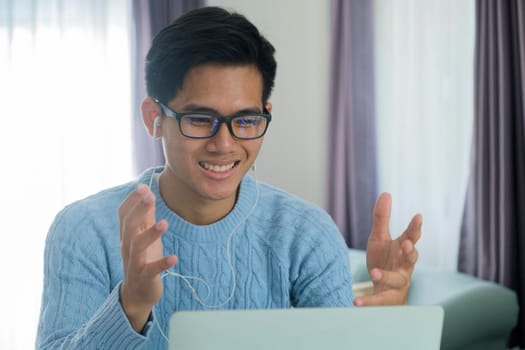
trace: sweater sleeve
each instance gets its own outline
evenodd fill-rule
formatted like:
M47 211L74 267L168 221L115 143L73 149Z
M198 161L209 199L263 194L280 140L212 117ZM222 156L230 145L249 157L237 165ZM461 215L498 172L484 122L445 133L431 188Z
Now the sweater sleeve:
M120 283L111 288L104 247L92 232L89 223L66 211L58 215L48 234L44 256L44 285L36 345L36 349L143 349L150 327L146 326L144 335L134 332L121 306L119 298Z
M292 296L292 304L297 307L345 307L353 305L352 279L349 266L348 251L345 243L335 224L327 214L317 215L319 213L312 213L303 217L300 228L301 233L293 246L292 254L291 277L293 281Z

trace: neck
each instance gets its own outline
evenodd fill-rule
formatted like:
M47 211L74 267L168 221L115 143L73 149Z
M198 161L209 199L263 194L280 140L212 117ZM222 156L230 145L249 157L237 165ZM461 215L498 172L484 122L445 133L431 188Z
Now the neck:
M224 199L219 199L215 200L204 198L196 193L179 184L175 181L171 181L165 169L160 175L159 182L159 190L162 197L168 207L183 219L195 225L209 225L225 217L234 207L236 200L236 196L232 196Z

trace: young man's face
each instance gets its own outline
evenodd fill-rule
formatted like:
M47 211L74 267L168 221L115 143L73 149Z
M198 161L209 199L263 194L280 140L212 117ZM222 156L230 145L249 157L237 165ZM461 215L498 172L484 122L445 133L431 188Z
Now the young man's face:
M165 172L170 193L181 195L188 204L196 204L205 200L234 202L237 189L243 176L249 169L257 156L262 144L262 138L251 140L238 140L232 136L226 124L222 123L216 135L208 139L190 139L181 134L176 120L172 118L163 118L162 127L163 145L167 168ZM168 104L171 109L178 112L198 111L215 113L224 116L231 116L243 111L251 111L262 113L262 76L255 66L247 65L239 66L203 65L194 68L187 73L182 88Z

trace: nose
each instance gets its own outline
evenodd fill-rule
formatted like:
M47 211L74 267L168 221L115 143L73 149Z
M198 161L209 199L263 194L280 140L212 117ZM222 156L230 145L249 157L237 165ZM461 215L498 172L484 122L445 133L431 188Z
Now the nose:
M228 127L226 123L221 123L217 132L210 140L208 147L209 151L220 152L226 152L230 151L235 141L232 136Z

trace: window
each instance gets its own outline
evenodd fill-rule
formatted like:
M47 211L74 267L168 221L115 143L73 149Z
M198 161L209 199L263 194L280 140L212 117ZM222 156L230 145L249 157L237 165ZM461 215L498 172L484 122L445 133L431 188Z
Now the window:
M21 1L0 2L0 101L2 120L0 131L0 148L2 195L3 241L0 245L1 272L4 282L2 316L0 323L0 349L33 349L40 306L43 272L43 247L47 231L55 215L64 205L107 187L130 180L134 174L132 169L130 87L130 10L128 1Z
M413 0L375 0L375 16L376 96L377 108L378 172L379 190L392 192L393 206L391 230L395 235L402 233L414 213L420 212L424 215L423 235L418 245L422 263L428 263L443 269L456 270L459 235L468 175L471 140L471 127L473 118L475 17L474 1L436 0L417 1Z

